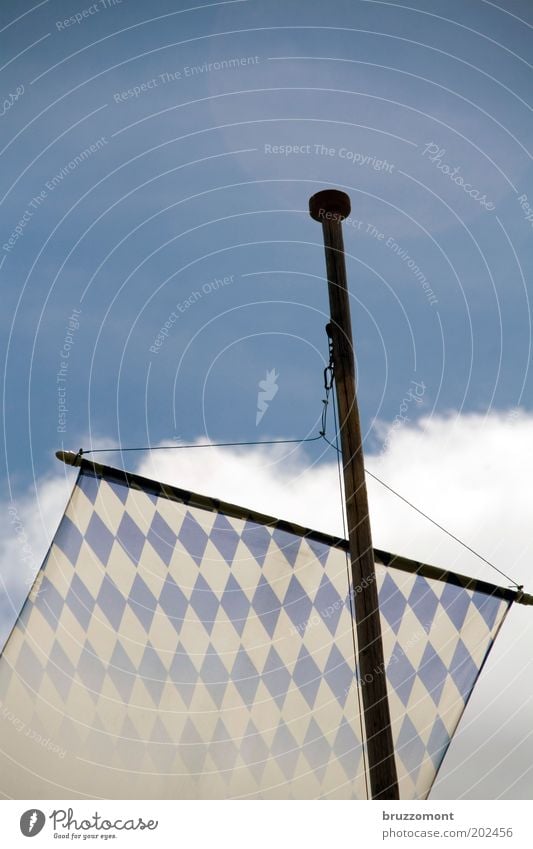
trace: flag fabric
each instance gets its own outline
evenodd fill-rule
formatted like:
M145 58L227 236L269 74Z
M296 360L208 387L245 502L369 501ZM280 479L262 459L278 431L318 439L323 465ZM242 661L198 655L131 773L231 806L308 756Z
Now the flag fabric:
M353 596L363 588L350 586L346 542L221 502L82 460L79 475L60 526L0 659L0 790L10 798L368 799L361 692L366 683L357 673ZM401 799L425 799L485 660L515 595L510 591L376 551L376 566L386 668L374 672L386 675Z

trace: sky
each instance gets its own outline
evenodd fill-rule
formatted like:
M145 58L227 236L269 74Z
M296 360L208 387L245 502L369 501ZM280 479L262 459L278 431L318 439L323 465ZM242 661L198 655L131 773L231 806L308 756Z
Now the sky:
M531 4L521 0L402 4L377 0L272 0L211 3L46 0L35 4L17 1L0 6L1 79L0 262L3 407L0 633L7 634L53 534L74 478L53 456L57 449L306 438L318 434L327 351L328 305L321 228L308 216L308 197L318 190L336 186L351 195L352 211L344 232L358 375L358 392L367 467L533 592L531 524L531 310L533 191L531 159ZM533 637L531 608L512 609L443 768L432 798L531 798L533 787L533 677L527 667ZM268 448L99 455L108 462L336 533L341 521L335 458L323 442ZM507 581L369 481L375 546L503 583ZM270 398L257 414L261 392Z

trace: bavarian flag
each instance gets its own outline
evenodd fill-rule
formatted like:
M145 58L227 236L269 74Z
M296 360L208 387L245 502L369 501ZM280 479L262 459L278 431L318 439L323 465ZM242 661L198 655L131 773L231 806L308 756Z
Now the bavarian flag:
M353 595L345 541L83 459L72 495L50 549L0 658L0 750L2 794L10 798L205 799L364 799L368 797L361 691L365 684L358 674ZM517 593L377 551L375 555L386 667L374 673L386 676L401 799L425 799L492 644Z

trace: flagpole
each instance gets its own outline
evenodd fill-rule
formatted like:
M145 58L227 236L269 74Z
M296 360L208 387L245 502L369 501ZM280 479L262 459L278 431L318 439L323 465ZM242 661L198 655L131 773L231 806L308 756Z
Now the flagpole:
M371 794L373 799L398 799L399 795L388 699L372 540L366 489L361 431L356 395L354 353L341 221L349 215L351 207L349 196L339 190L324 190L311 197L309 204L311 217L322 224L325 249L331 321L328 329L332 342L333 364L339 421L352 582L351 590L355 611L359 670L360 674Z

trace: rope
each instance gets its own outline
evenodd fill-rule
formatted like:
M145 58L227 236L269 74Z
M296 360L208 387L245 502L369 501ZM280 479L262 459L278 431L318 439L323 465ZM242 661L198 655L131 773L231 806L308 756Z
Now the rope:
M80 449L78 453L81 456L98 453L147 451L164 450L193 449L220 447L254 446L261 445L283 444L306 443L314 442L323 438L321 432L318 436L300 439L289 439L254 441L242 441L230 442L177 445L147 446L139 447L113 447L97 449Z
M516 583L513 579L466 543L429 516L423 511L367 469L365 467L365 473L371 477L426 519L481 560L492 568L501 575L511 582L517 590L522 590L524 586Z
M497 567L486 558L439 523L415 505L370 471L365 467L365 473L371 477L414 510L442 531L451 538L492 568L501 575L511 582L512 586L519 591L523 590L524 585L519 584L504 572ZM324 441L340 454L339 448L324 436Z
M227 442L178 445L168 445L118 448L114 447L95 449L79 449L78 456L93 454L116 452L120 453L146 451L196 449L223 447L240 447L268 445L304 444L323 440L336 451L339 465L341 452L338 446L337 417L334 404L334 423L336 445L327 438L327 415L329 404L330 394L333 390L334 380L334 371L332 341L329 336L329 364L324 370L324 388L326 397L322 401L323 405L320 430L317 436L300 439L289 439ZM365 473L371 477L436 527L506 579L519 591L523 591L523 585L519 584L490 561L403 496L387 483L365 468ZM344 532L346 537L343 511L343 522Z

